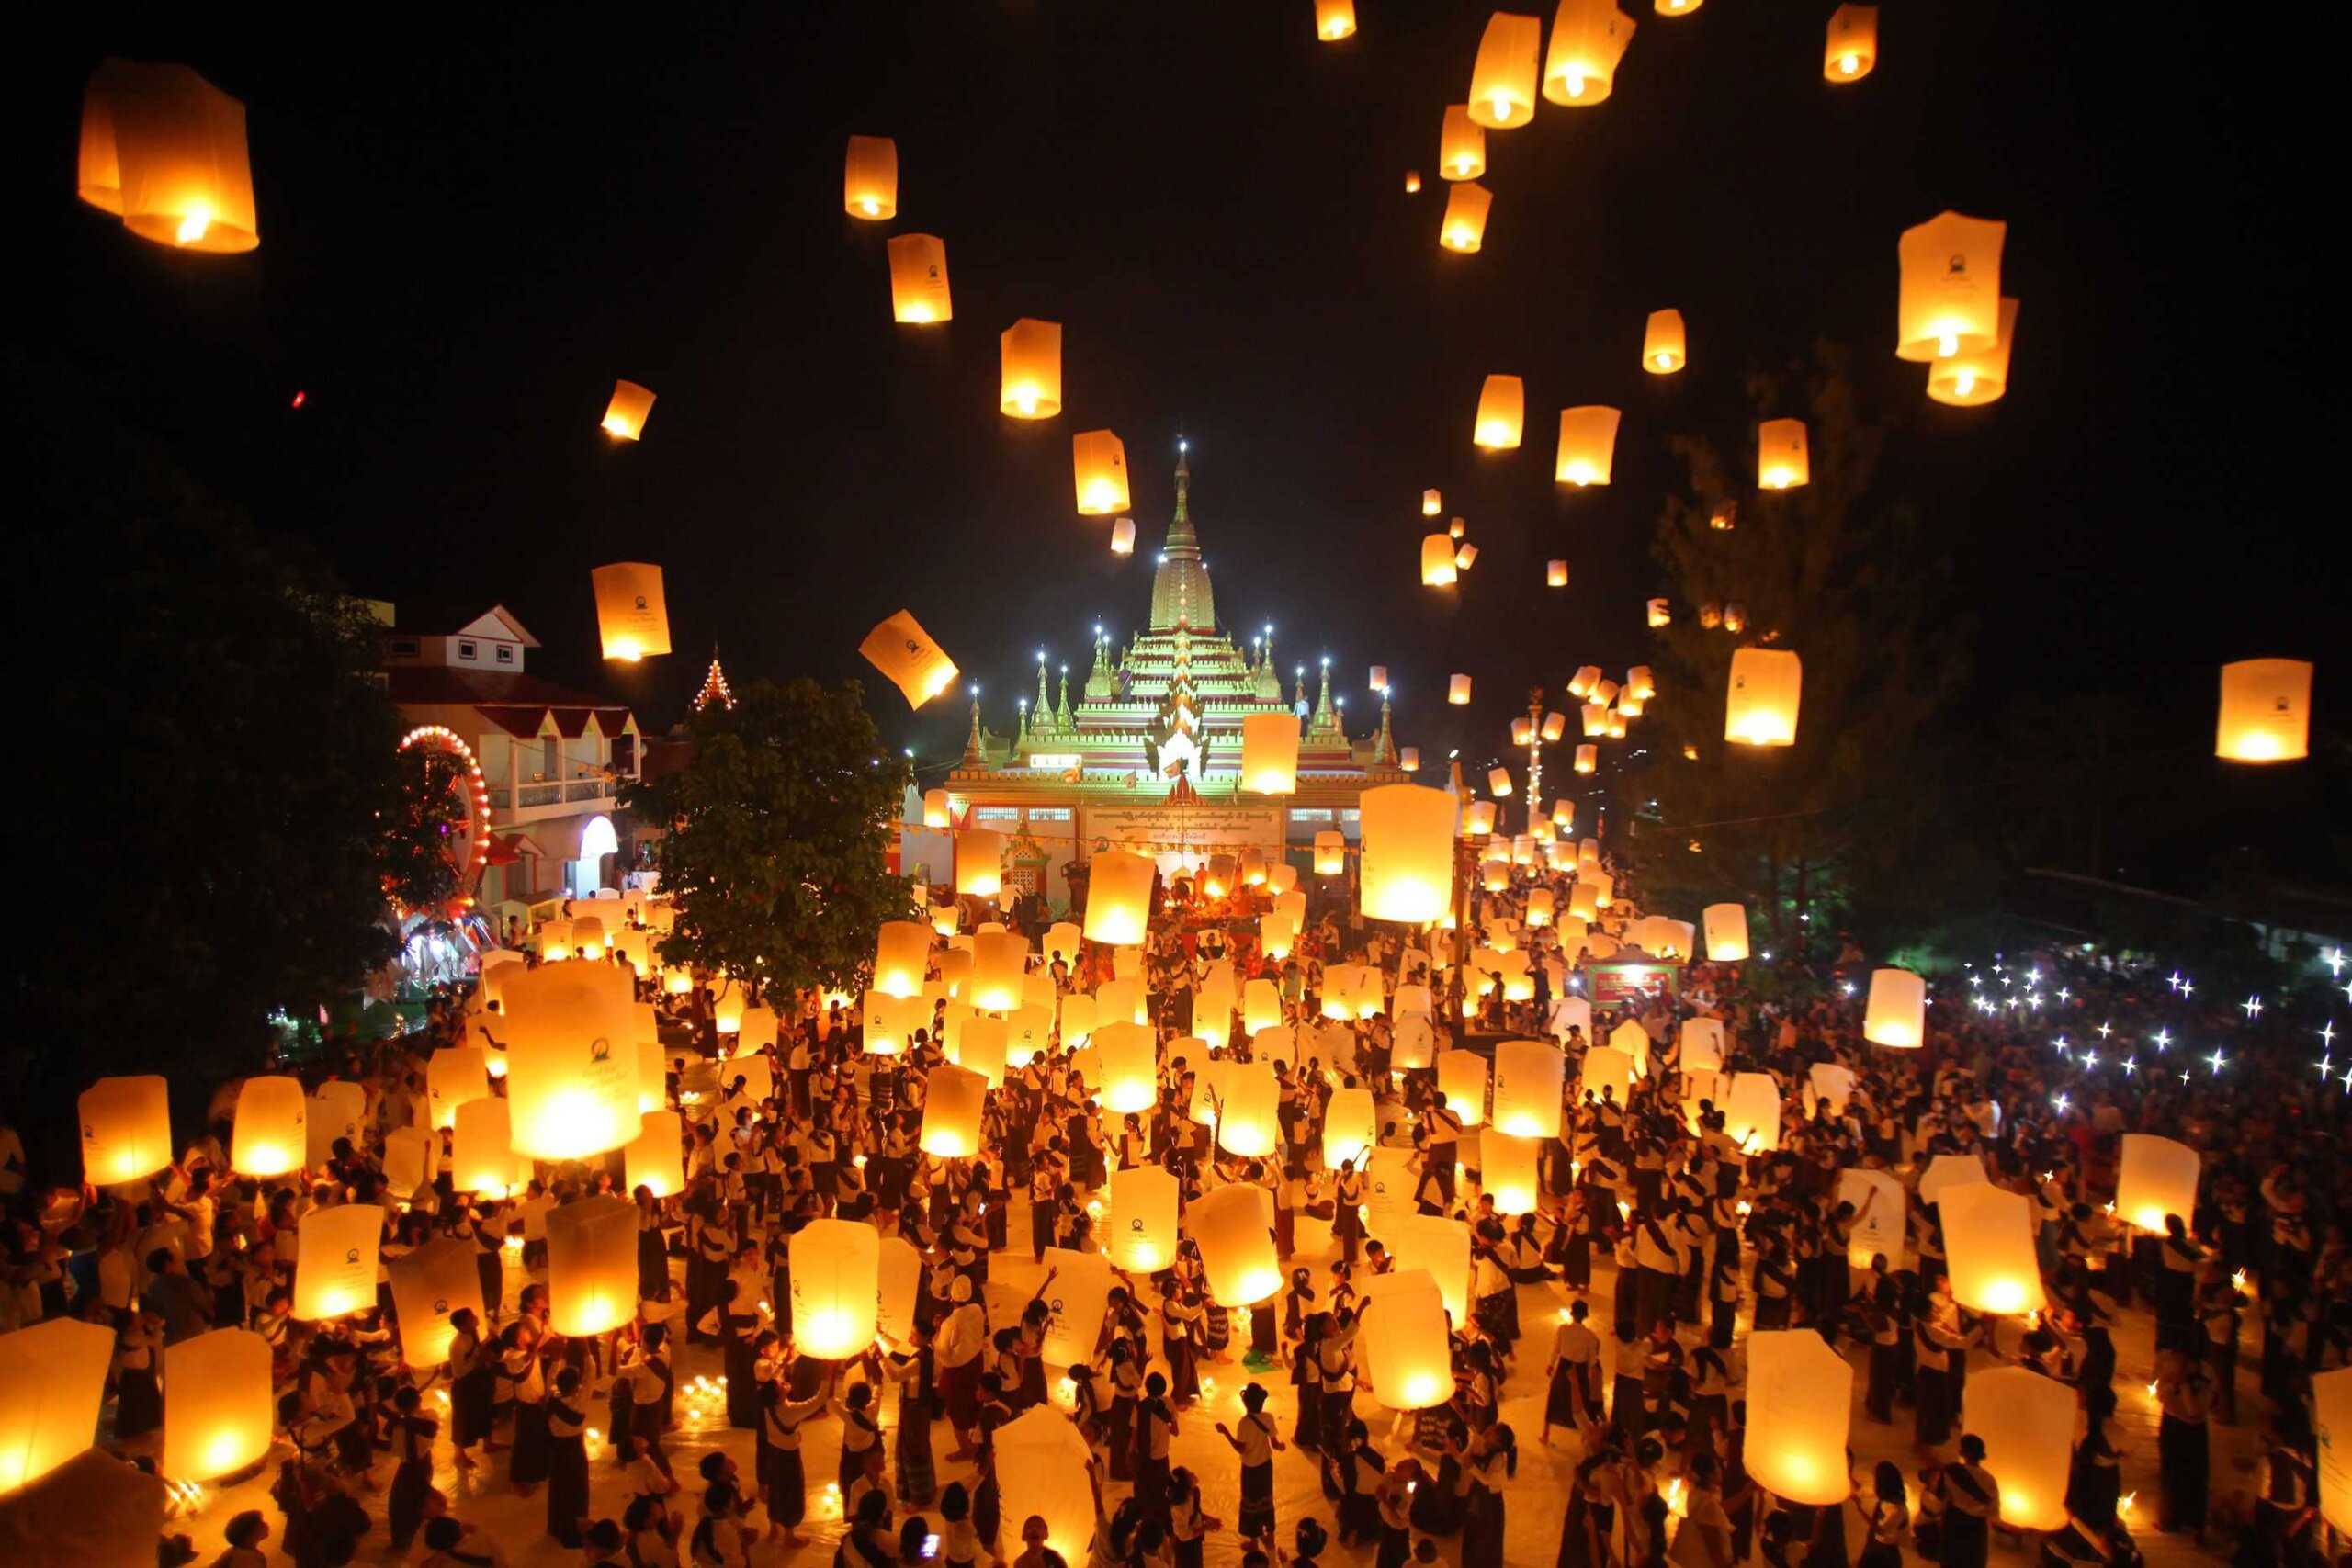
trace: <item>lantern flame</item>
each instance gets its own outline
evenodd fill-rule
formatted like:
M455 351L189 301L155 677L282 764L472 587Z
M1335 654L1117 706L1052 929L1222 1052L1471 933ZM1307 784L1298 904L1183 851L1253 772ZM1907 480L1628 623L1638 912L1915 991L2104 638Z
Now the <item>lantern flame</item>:
M205 204L193 205L175 231L177 243L185 245L200 242L209 229L212 213Z

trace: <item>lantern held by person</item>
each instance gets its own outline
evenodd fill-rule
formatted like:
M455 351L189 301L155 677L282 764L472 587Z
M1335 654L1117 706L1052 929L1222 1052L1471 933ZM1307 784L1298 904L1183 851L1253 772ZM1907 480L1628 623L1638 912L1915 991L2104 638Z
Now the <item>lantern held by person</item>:
M307 1155L306 1122L307 1101L300 1079L288 1076L259 1076L246 1079L239 1089L234 1115L231 1164L237 1174L263 1178L284 1176L302 1168Z
M684 1134L681 1112L659 1108L643 1113L640 1134L623 1149L624 1190L633 1192L638 1186L645 1186L657 1200L674 1196L686 1190L682 1171ZM752 1096L752 1103L766 1096Z
M633 1318L637 1310L637 1208L628 1200L596 1195L549 1210L546 1222L548 1256L549 1322L553 1331L567 1337L582 1338L610 1331Z
M1998 1484L2000 1522L2015 1530L2057 1531L2065 1528L2078 1394L2074 1387L2023 1366L2012 1366L1975 1371L1967 1379L1967 1431L1984 1441L1984 1467Z
M1813 1506L1838 1506L1851 1489L1847 1455L1854 1372L1850 1363L1810 1328L1753 1333L1748 1341L1747 1463L1749 1475L1762 1487L1788 1502Z
M205 1483L238 1472L264 1458L272 1445L275 1424L271 1346L260 1334L240 1328L220 1328L173 1344L164 1361L166 1387L162 1472L176 1483ZM410 1366L426 1365L406 1357Z
M2167 1231L2167 1216L2177 1215L2188 1224L2194 1217L2201 1164L2198 1150L2168 1138L2152 1134L2126 1133L2121 1137L2121 1161L2115 1199L2116 1213L2143 1232L2161 1236Z
M507 985L507 1095L514 1152L537 1159L576 1159L620 1147L639 1135L638 1066L627 972L605 965L548 965Z
M925 978L933 931L928 925L914 921L887 921L879 929L873 975L874 989L897 998L920 995Z
M444 1236L420 1246L387 1263L386 1269L400 1336L401 1359L412 1369L425 1371L447 1364L456 1330L450 1320L456 1311L470 1309L485 1337L489 1334L474 1241Z
M1216 1188L1189 1205L1185 1222L1199 1247L1213 1301L1228 1308L1250 1306L1268 1298L1282 1287L1283 1275L1261 1203L1262 1191L1246 1183ZM1120 1181L1133 1173L1121 1172Z
M71 1317L52 1317L0 1336L0 1495L14 1493L93 1447L117 1339L115 1329Z
M1898 968L1878 968L1872 972L1868 994L1863 1028L1864 1038L1874 1043L1894 1048L1917 1049L1925 1043L1926 981L1921 976Z
M1094 1457L1086 1439L1068 1416L1049 1404L1034 1405L996 1430L990 1440L1001 1518L1015 1540L1030 1517L1045 1522L1046 1548L1065 1563L1087 1562L1096 1530L1097 1512L1090 1466Z
M876 1336L879 1263L879 1235L871 1225L854 1221L821 1219L809 1223L792 1237L788 1262L793 1326L798 1350L823 1360L838 1360L860 1354L871 1346Z
M1374 1396L1389 1408L1401 1411L1427 1409L1447 1403L1456 1390L1448 1352L1451 1342L1444 1296L1427 1269L1412 1269L1364 1278L1361 1297L1366 1308L1362 1333L1365 1369Z
M122 1185L151 1176L171 1165L174 1156L166 1080L159 1075L100 1077L78 1097L85 1180L95 1186Z
M1178 1225L1178 1188L1176 1176L1163 1167L1148 1165L1112 1172L1108 1209L1109 1257L1114 1266L1136 1276L1162 1271L1174 1259Z
M982 1073L943 1063L932 1070L921 1123L920 1146L924 1153L942 1158L967 1158L980 1153L980 1124L989 1081Z
M346 1204L309 1211L299 1222L299 1246L293 1290L292 1316L305 1322L323 1321L357 1312L375 1305L378 1262L386 1211L379 1204Z
M1480 1135L1479 1170L1481 1190L1492 1199L1498 1214L1512 1216L1534 1213L1541 1190L1538 1156L1541 1141L1538 1137L1514 1135L1490 1125Z
M1566 1066L1562 1050L1548 1042L1521 1040L1498 1043L1494 1054L1493 1125L1502 1133L1520 1138L1556 1137L1559 1133Z
M1968 1182L1945 1188L1936 1199L1944 1235L1952 1299L1962 1306L1990 1314L2015 1315L2041 1310L2045 1304L2039 1263L2032 1238L2031 1198L1984 1183Z

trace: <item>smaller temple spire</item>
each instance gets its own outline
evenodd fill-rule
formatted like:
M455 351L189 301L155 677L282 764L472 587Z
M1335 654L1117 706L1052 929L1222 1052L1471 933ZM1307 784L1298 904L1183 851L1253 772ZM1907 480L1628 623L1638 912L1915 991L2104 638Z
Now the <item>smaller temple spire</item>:
M1381 688L1381 707L1380 721L1372 759L1374 766L1392 764L1396 761L1396 750L1391 725L1391 706L1388 688L1385 686Z
M981 726L978 685L975 683L970 687L971 702L970 726L962 764L968 768L985 765L985 753Z
M730 690L721 669L718 646L714 642L713 656L704 684L691 705L695 711L704 710L715 702L730 711L734 705Z
M1036 694L1034 711L1035 728L1041 730L1050 728L1053 712L1048 695L1048 671L1045 651L1041 649L1038 653Z
M1306 694L1305 680L1305 666L1295 666L1295 684L1293 703L1294 713L1303 721L1308 718L1311 711Z
M1324 730L1335 728L1337 722L1332 704L1330 683L1330 660L1326 655L1320 663L1320 688L1314 716L1314 728Z
M1069 701L1069 667L1065 664L1060 666L1056 713L1056 726L1057 732L1067 734L1074 732L1074 724Z

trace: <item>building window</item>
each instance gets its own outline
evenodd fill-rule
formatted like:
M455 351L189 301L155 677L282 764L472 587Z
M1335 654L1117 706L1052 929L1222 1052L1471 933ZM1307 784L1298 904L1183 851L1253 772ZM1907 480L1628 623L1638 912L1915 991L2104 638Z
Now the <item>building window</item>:
M512 645L501 644L495 646L495 662L511 665L514 661L514 649Z
M1314 823L1328 824L1333 820L1333 812L1328 808L1293 808L1290 812L1290 820L1295 823Z
M1028 809L1027 819L1034 822L1066 822L1071 820L1072 813L1069 808L1041 807Z
M1017 824L1021 819L1021 808L1012 807L981 807L974 808L974 820L984 823L998 822Z
M1360 823L1361 812L1359 808L1343 808L1340 811L1339 818L1343 824L1355 825Z
M420 656L421 647L419 639L412 637L391 639L390 646L390 655L395 658L413 659Z
M463 660L471 661L477 660L477 644L470 641L460 641L458 646L458 657Z
M544 782L561 778L560 750L560 736L550 735L542 738L542 765L538 778Z

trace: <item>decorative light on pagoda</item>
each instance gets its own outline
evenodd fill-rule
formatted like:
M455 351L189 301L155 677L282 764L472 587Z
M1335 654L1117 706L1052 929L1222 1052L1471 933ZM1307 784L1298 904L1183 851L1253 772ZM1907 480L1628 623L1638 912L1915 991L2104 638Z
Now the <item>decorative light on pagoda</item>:
M898 201L898 153L893 139L854 135L849 137L844 163L844 209L850 216L869 220L882 220L896 217Z

